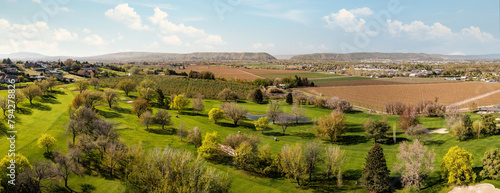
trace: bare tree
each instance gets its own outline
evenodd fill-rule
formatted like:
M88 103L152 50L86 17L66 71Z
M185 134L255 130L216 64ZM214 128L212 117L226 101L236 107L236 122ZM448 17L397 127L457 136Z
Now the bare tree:
M194 144L197 149L202 144L202 140L201 129L197 128L199 127L194 127L194 128L188 131L187 140L188 143L190 143Z
M313 173L315 169L317 164L322 162L323 158L321 154L322 152L321 147L320 149L321 144L319 142L315 142L311 141L311 142L306 143L304 147L304 159L307 169L307 171L309 175L309 182L311 182L312 178L312 173Z
M233 120L234 125L237 125L239 120L243 119L246 113L247 113L247 109L234 103L223 103L222 105L221 103L221 108L227 116Z
M195 99L194 97L192 100L192 104L193 110L195 113L199 113L204 111L204 107L203 100L204 96L200 94L198 94Z
M281 114L283 112L281 108L281 102L276 100L271 100L273 101L270 101L268 106L267 109L267 114L269 118L273 121L273 125L274 124L279 114Z
M112 104L116 104L118 101L118 96L119 98L118 91L113 89L108 88L104 90L104 94L103 97L105 99L109 106L109 108L112 108Z
M433 150L429 151L427 147L420 143L417 138L411 145L406 140L401 144L399 148L400 152L397 157L397 161L395 165L395 170L401 174L401 180L406 188L415 187L420 190L423 181L434 169L434 160L435 154Z
M148 130L149 128L149 124L150 126L153 122L152 114L151 111L147 111L143 113L140 117L140 122L144 125L145 125Z
M325 147L325 162L327 179L329 179L330 175L333 174L333 175L337 172L341 172L340 170L342 167L346 159L345 155L345 151L342 151L339 146L338 146L328 145L330 146Z
M103 164L110 169L110 174L113 175L115 170L120 165L118 165L120 160L125 157L126 151L127 153L126 147L118 142L111 142L113 143L109 143L107 148L105 152Z
M278 123L282 128L282 134L285 135L286 130L289 126L293 125L295 119L294 118L292 115L284 113L282 113L277 116L276 120Z
M57 176L61 177L64 181L65 186L69 191L74 192L68 185L68 181L70 176L72 173L77 175L81 174L83 169L82 168L76 161L77 160L72 159L68 154L56 153L55 159L54 160L57 165L57 170L56 168Z
M183 139L187 134L185 127L186 127L184 123L185 122L181 122L179 125L179 127L177 131L177 134L180 138L182 142Z
M291 110L291 115L294 116L295 121L298 125L299 118L306 116L305 115L305 110L302 106L302 105L297 104L299 103L294 103L294 104Z

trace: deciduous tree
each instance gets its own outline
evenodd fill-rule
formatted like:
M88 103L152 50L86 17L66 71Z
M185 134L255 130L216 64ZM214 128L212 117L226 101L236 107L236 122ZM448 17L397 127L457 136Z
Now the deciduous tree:
M135 90L136 86L136 84L133 80L129 79L123 79L125 80L121 80L117 85L118 88L124 91L127 96L129 96L129 93Z
M471 183L475 181L476 175L472 168L473 164L473 159L472 154L468 152L464 149L459 148L458 146L453 146L455 147L450 148L446 155L443 158L441 162L441 175L443 179L447 181L448 184L462 185L466 185Z
M223 90L217 95L217 99L221 100L225 100L226 103L229 100L236 100L238 99L238 95L231 90L232 89L227 88Z
M170 105L170 109L177 110L180 112L185 108L186 108L189 103L189 99L185 98L184 95L178 95L176 96L175 96L171 104Z
M199 94L195 97L197 98L193 98L191 104L192 102L193 111L198 114L199 113L204 111L204 107L203 100L204 96L200 94Z
M247 112L247 109L234 103L223 103L222 105L221 103L221 108L226 115L228 117L233 120L234 125L237 125L239 120L243 119L245 116Z
M273 125L274 124L279 114L281 114L283 112L281 108L281 104L280 101L274 100L273 100L269 102L267 109L267 112L266 110L268 117L273 121Z
M398 154L397 159L394 170L401 174L401 181L403 185L407 188L415 188L420 189L424 180L429 176L430 172L434 171L434 159L435 155L434 151L430 150L422 144L417 139L411 144L405 141L400 145L399 149L400 153Z
M47 154L51 152L51 148L55 145L55 143L57 140L55 138L48 134L42 134L42 135L37 141L38 146L41 148L45 148Z
M321 143L317 142L310 141L305 144L304 149L304 159L308 174L309 174L309 181L310 183L312 179L312 175L316 167L316 165L324 161L322 154Z
M29 101L31 106L32 104L33 106L32 100L38 97L42 96L42 92L39 86L33 85L32 85L23 89L22 91L24 95Z
M266 117L261 117L256 121L254 123L255 128L256 126L256 130L261 131L262 131L263 134L264 129L266 129L268 127L269 123L269 119L266 115Z
M496 180L500 180L500 148L494 148L485 152L483 157L482 160L483 166L483 170L480 172L480 176L484 178L488 178Z
M370 138L374 138L375 142L376 142L380 139L382 139L386 137L387 130L388 132L390 128L390 127L385 118L381 121L379 120L371 121L371 119L370 119L365 123L366 135Z
M302 105L297 104L299 103L294 103L294 104L291 110L291 114L294 118L296 123L298 124L298 122L300 118L305 116L305 110L302 106Z
M216 131L212 133L206 133L204 140L203 139L202 144L198 149L198 153L202 156L206 158L211 158L219 154L218 145L221 143L220 138Z
M149 124L150 126L153 122L152 114L151 111L148 111L144 112L144 113L140 115L140 122L144 125L145 125L148 130L149 128Z
M160 110L157 111L153 117L154 122L157 124L158 124L162 125L162 129L164 129L164 126L167 125L171 124L171 116L168 112L168 111L160 109Z
M337 141L340 135L344 133L346 119L344 114L340 111L332 111L332 113L323 117L321 117L316 128L317 133L316 134L321 137L327 136L332 142Z
M187 140L188 143L192 143L197 148L201 146L202 144L202 140L201 129L198 128L200 127L194 127L194 128L188 131Z
M279 167L281 172L284 173L287 178L292 179L296 181L299 186L300 182L307 170L304 160L303 150L301 145L297 143L298 144L296 144L292 146L288 145L288 144L284 146L283 147L278 155L279 160Z
M139 119L141 114L142 115L145 112L151 109L149 108L151 107L147 100L141 98L137 98L132 104L132 112L134 112L137 116Z
M112 105L117 103L119 95L118 96L118 91L110 88L108 88L104 90L104 96L103 96L107 103L108 103L110 109L111 107L112 109Z
M209 114L209 120L213 120L216 124L218 120L223 119L224 119L225 115L223 110L216 108L212 108L209 113L208 116Z
M282 134L285 135L286 129L290 126L294 124L294 117L292 115L284 113L280 113L276 119L276 121L282 128Z

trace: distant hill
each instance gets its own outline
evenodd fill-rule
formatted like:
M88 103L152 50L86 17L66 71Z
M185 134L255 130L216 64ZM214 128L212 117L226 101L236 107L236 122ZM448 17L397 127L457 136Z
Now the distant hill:
M420 60L424 61L427 60L453 60L458 58L453 56L440 55L436 54L414 53L389 53L367 52L362 52L360 53L348 53L344 54L334 53L320 53L299 55L293 56L290 60L303 60L326 61L348 61L371 60L413 60L411 61Z
M208 61L213 60L275 60L275 57L267 53L233 53L211 52L200 52L183 54L167 53L139 52L121 52L119 53L114 53L95 56L82 57L60 56L47 56L35 53L16 53L5 55L0 55L0 57L5 58L9 57L14 60L56 60L60 59L63 60L70 58L77 60L95 61L112 62L144 61L152 62L167 61L185 61L204 60Z

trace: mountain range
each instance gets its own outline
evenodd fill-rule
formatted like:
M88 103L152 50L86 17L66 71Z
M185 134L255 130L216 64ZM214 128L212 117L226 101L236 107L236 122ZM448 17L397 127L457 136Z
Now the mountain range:
M415 61L434 61L457 60L500 60L500 54L478 55L448 55L417 53L381 53L377 52L341 53L320 53L296 55L278 55L274 56L263 52L254 53L250 52L237 53L233 52L205 52L183 53L167 53L145 52L123 52L92 56L81 57L65 56L48 56L36 53L22 52L8 54L0 54L0 58L9 58L13 60L28 60L33 61L37 60L46 61L50 61L65 60L69 58L76 60L96 62L130 62L134 61L155 62L178 61L228 61L232 60L239 61L261 61L282 59L309 61L355 61L378 60L392 60Z

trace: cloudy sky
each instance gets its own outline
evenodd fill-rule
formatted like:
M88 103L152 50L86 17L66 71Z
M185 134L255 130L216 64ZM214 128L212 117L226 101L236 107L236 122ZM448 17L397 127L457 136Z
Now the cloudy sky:
M470 0L325 0L178 0L140 0L134 1L118 0L0 0L0 54L19 52L34 52L52 56L59 55L84 56L127 51L144 51L182 53L195 52L266 52L277 55L334 52L338 53L353 52L416 52L446 54L483 54L500 53L500 41L499 0L474 1Z

